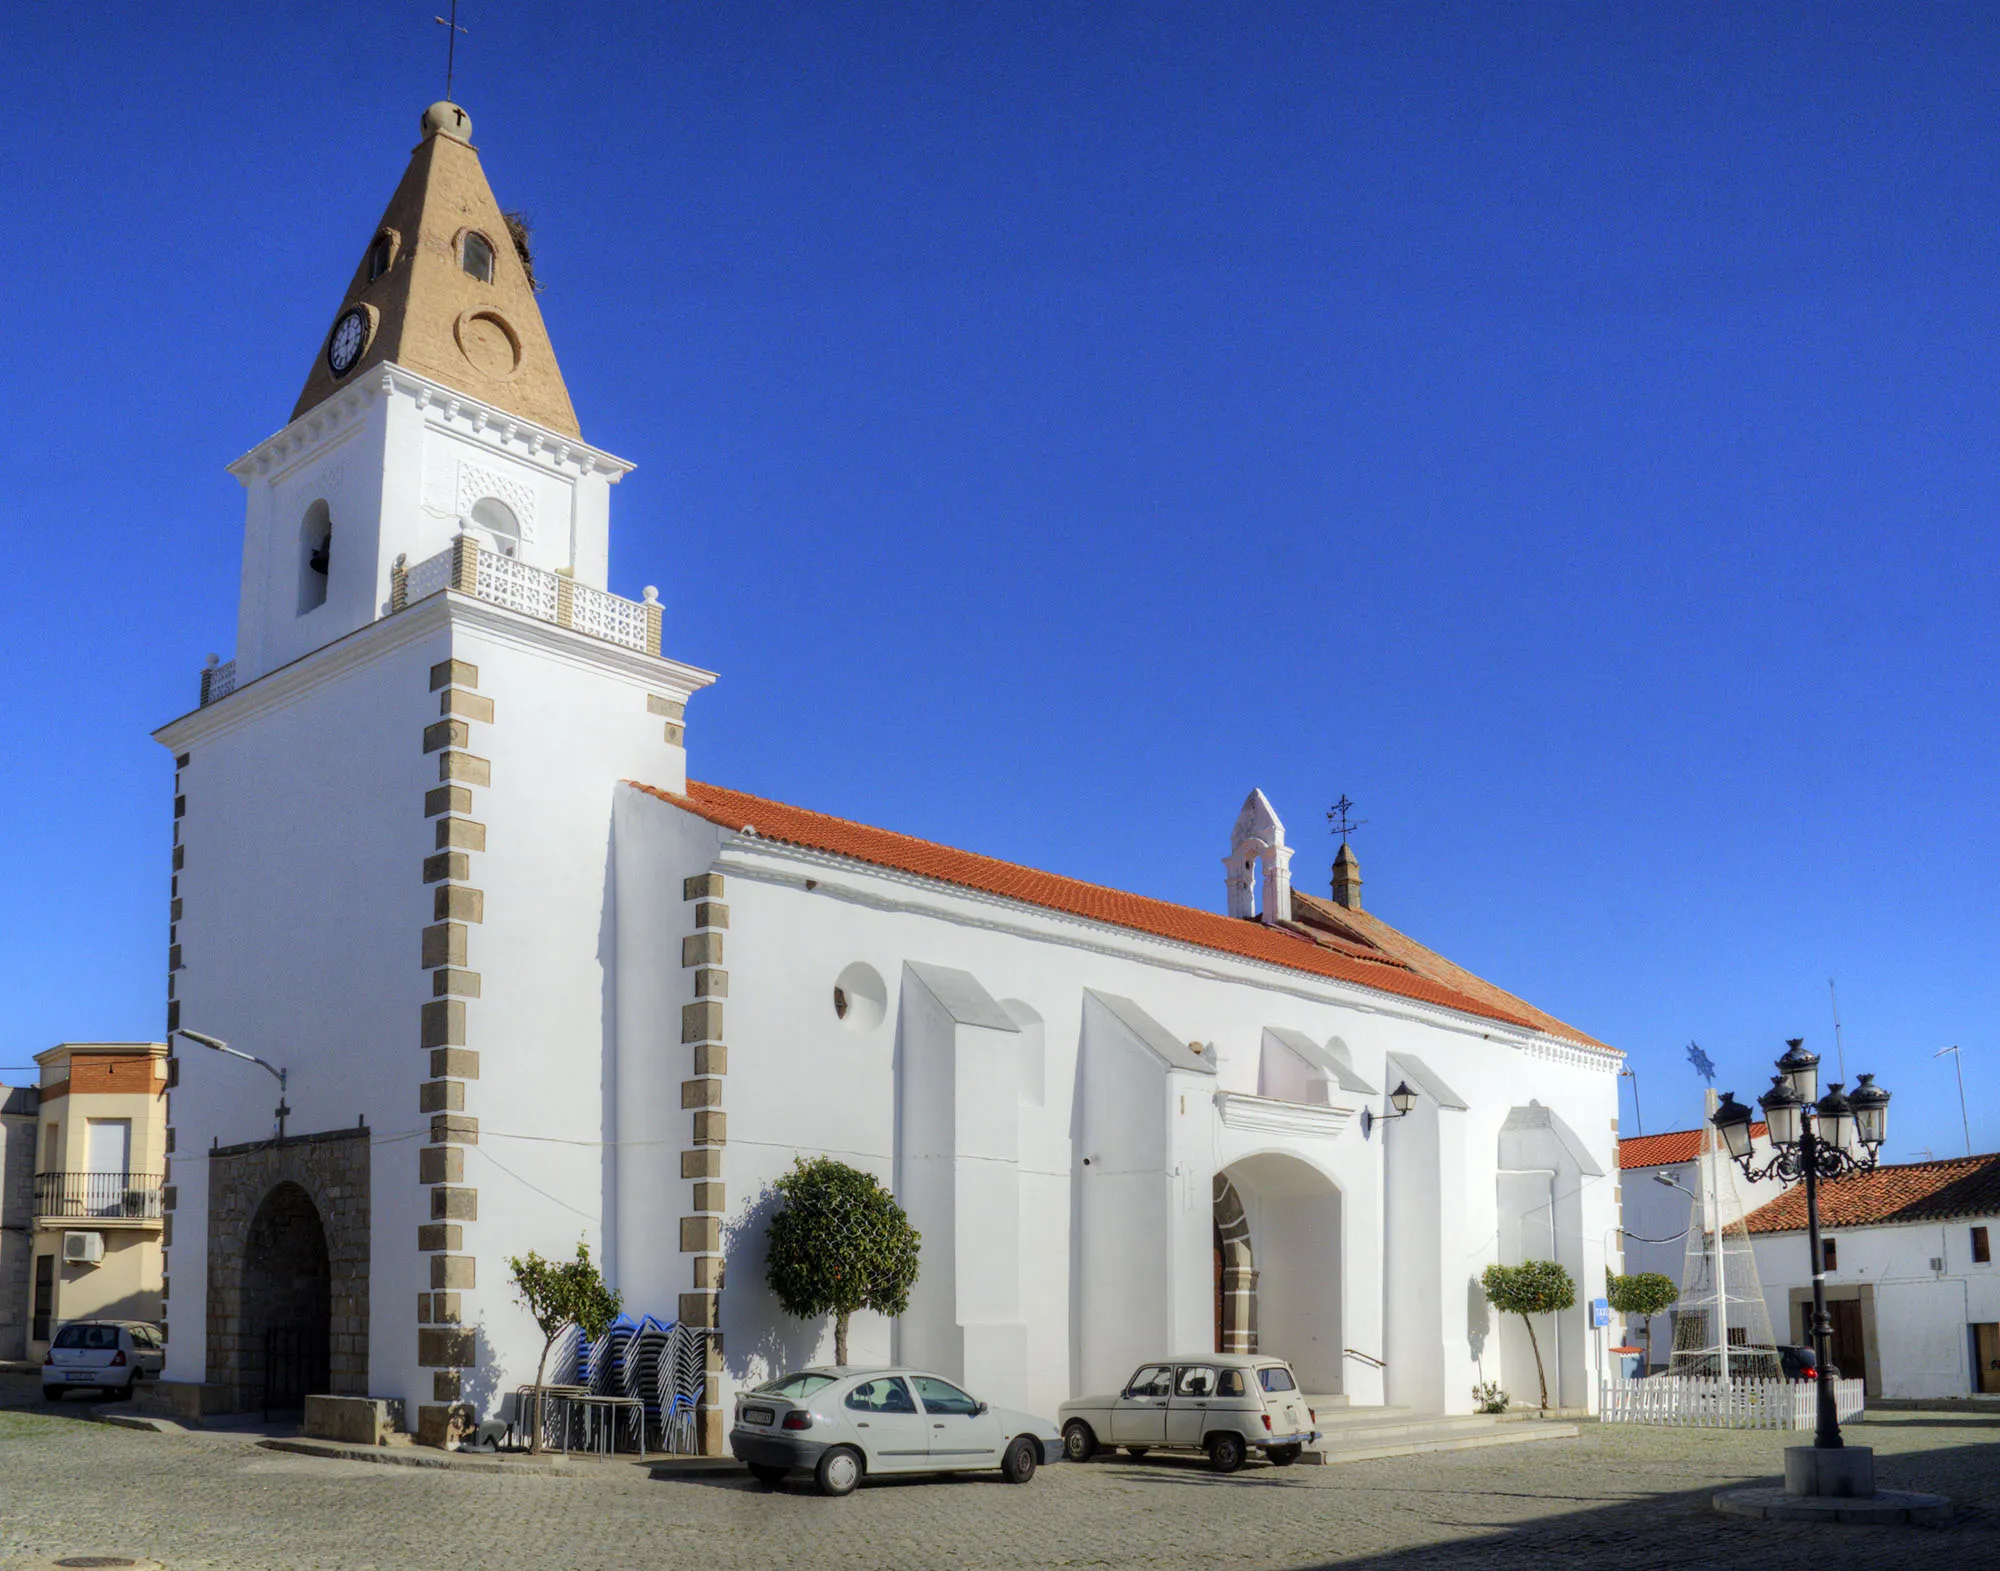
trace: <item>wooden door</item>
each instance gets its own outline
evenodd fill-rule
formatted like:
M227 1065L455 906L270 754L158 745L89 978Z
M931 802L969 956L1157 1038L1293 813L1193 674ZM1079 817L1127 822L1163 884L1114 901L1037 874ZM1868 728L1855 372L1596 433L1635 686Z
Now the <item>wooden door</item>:
M2000 1394L2000 1323L1979 1323L1972 1327L1975 1353L1974 1390L1981 1394Z
M1833 1327L1830 1348L1831 1359L1843 1378L1866 1380L1866 1372L1861 1309L1859 1300L1843 1299L1828 1304Z

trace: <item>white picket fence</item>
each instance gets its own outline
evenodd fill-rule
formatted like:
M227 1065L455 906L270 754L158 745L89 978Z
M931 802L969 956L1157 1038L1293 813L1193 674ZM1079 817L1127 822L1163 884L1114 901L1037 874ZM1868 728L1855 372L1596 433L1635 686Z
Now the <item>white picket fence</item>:
M1600 1417L1601 1421L1688 1427L1811 1430L1816 1424L1817 1384L1811 1381L1721 1380L1660 1375L1641 1379L1609 1378L1600 1383ZM1861 1413L1866 1405L1862 1380L1840 1379L1834 1382L1837 1414L1843 1422Z

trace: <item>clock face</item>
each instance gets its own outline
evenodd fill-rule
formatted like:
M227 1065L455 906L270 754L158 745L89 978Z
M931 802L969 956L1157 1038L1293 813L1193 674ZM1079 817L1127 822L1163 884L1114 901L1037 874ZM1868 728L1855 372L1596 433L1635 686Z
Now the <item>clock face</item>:
M328 347L327 356L329 367L336 377L345 375L354 365L359 358L367 336L367 321L365 313L358 307L345 312L337 323Z

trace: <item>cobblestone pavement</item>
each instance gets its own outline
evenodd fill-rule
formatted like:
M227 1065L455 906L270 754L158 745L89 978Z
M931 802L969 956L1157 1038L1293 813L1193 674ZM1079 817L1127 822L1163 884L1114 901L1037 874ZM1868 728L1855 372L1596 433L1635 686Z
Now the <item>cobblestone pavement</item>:
M2000 1419L1932 1413L1885 1416L1854 1428L1855 1441L1875 1445L1883 1485L1944 1491L1960 1500L1959 1520L1941 1529L1807 1527L1722 1519L1706 1503L1715 1486L1778 1473L1787 1434L1586 1427L1578 1440L1311 1469L1253 1467L1226 1479L1172 1458L1050 1466L1023 1489L984 1479L899 1482L868 1487L846 1500L824 1500L800 1487L772 1495L736 1474L656 1481L630 1463L591 1463L562 1478L465 1474L281 1455L220 1435L165 1436L90 1423L83 1402L45 1409L34 1398L0 1414L0 1567L83 1553L147 1556L172 1568L375 1568L519 1564L556 1571L635 1567L1242 1567L1621 1567L1914 1567L1967 1571L2000 1566Z

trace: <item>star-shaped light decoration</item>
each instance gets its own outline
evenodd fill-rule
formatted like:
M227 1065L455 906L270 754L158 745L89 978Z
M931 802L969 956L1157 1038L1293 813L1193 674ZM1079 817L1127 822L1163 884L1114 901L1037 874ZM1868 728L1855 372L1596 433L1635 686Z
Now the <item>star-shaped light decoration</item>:
M1712 1085L1715 1077L1715 1067L1712 1061L1697 1043L1690 1042L1687 1049L1687 1056L1689 1061L1706 1082Z

